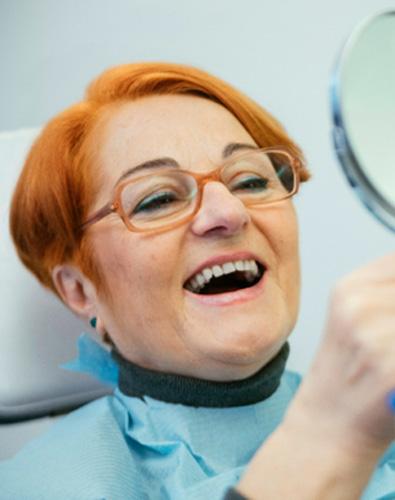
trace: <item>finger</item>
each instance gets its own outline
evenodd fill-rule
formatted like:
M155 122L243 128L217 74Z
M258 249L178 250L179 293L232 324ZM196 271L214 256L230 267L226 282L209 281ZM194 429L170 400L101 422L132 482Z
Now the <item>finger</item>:
M367 280L372 281L386 281L395 282L395 253L391 253L377 259L364 266L360 267L349 274L344 278L348 281L356 281L358 282Z

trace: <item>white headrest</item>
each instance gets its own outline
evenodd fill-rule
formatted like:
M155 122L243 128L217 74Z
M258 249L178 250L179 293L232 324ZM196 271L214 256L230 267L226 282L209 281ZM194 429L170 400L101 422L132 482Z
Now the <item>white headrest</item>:
M58 411L63 408L77 405L101 395L107 389L90 377L59 369L58 365L76 357L76 340L81 332L89 328L71 314L55 296L43 288L33 276L23 266L17 258L9 233L8 224L9 206L13 190L30 146L41 130L36 128L0 133L0 228L1 232L0 259L0 421L9 421L32 417Z

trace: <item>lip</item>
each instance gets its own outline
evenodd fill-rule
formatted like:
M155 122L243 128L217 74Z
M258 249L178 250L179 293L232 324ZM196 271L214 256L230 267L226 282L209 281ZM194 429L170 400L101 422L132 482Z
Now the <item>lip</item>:
M196 268L191 272L184 282L184 285L191 277L200 272L207 267L211 267L215 265L221 265L225 263L230 261L247 260L254 260L261 264L265 269L265 273L269 268L263 260L255 254L248 251L240 251L227 254L222 254L208 259L203 262Z
M269 271L267 264L259 257L254 253L247 251L240 251L231 253L218 255L210 258L201 263L188 277L184 284L193 276L201 271L205 268L224 264L225 262L241 260L255 260L265 268L264 274L257 284L251 287L241 289L231 292L209 295L201 295L191 292L185 288L183 290L187 297L205 306L223 306L240 304L254 299L261 294L267 278L266 277Z
M237 290L236 291L218 294L208 295L201 295L193 293L186 289L183 290L187 297L200 304L206 306L222 307L227 306L241 304L256 298L263 292L267 278L268 270L266 268L262 277L257 284L251 287Z

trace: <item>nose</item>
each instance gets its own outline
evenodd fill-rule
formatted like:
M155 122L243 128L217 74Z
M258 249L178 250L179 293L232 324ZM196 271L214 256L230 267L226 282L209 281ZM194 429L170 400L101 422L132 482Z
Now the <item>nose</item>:
M224 236L229 236L237 234L245 228L250 221L250 215L246 207L243 202L231 193L226 186L219 182L208 182L203 189L201 207L193 219L191 227L193 233L199 236L210 234L218 234Z

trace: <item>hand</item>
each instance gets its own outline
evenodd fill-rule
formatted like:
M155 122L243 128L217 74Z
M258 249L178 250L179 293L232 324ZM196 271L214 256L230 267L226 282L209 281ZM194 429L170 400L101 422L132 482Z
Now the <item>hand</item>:
M391 254L375 261L343 278L336 286L331 297L323 340L311 368L304 381L289 410L289 418L297 416L298 420L303 416L310 422L312 430L315 426L320 436L324 433L328 438L358 452L362 452L376 449L383 451L395 438L395 416L388 405L388 394L395 389L395 254Z
M296 500L350 500L359 499L371 476L379 458L395 437L395 417L386 401L388 393L395 388L395 254L380 259L354 272L341 280L334 289L330 302L323 340L312 365L280 426L258 450L242 477L238 487L248 498L261 499L292 498Z

